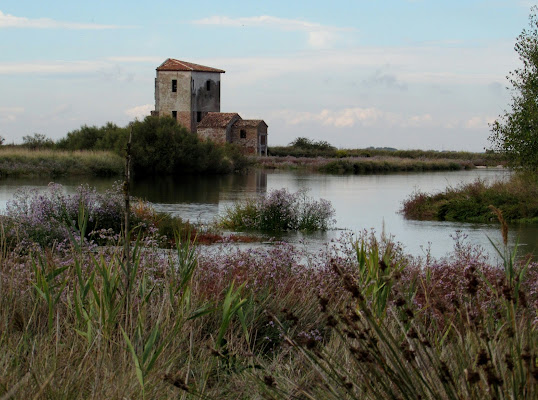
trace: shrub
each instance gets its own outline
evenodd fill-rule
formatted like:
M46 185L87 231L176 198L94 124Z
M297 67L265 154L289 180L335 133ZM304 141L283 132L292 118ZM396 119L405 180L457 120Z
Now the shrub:
M83 126L79 129L68 133L66 138L60 140L57 144L58 148L68 150L111 150L120 156L124 156L127 143L132 129L132 142L131 146L132 166L134 173L137 177L160 175L175 175L189 173L226 173L247 167L249 162L236 146L232 145L221 146L209 141L201 142L198 137L177 124L176 120L169 117L156 117L148 116L142 121L136 121L129 126L122 128L110 123L102 127L90 126Z
M35 189L21 189L16 192L13 199L7 202L5 221L7 225L6 235L9 241L24 244L36 244L44 248L55 245L60 246L68 242L71 236L78 237L82 234L88 239L97 243L105 243L111 240L117 242L121 233L124 216L124 209L123 197L118 186L102 194L87 185L80 185L74 195L65 195L62 185L51 183L45 192L40 192ZM141 218L142 214L133 207L132 214L132 226L148 230L150 221Z
M252 199L236 204L227 210L220 222L222 227L238 230L257 230L273 232L299 230L311 231L326 230L334 223L334 210L329 201L323 199L316 201L309 198L304 190L293 193L289 193L286 189L274 190L261 199L256 200Z

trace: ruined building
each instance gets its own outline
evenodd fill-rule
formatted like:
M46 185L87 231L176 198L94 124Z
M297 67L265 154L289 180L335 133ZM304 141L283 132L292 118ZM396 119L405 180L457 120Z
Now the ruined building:
M197 134L201 140L211 140L216 143L233 143L239 145L243 150L245 154L267 155L267 124L262 120L244 120L236 113L220 113L220 75L226 71L169 58L156 69L157 73L155 81L155 110L151 115L164 116L171 116L193 133Z

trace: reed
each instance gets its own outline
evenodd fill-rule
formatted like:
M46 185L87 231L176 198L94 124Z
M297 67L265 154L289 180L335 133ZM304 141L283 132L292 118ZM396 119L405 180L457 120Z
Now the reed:
M310 171L334 174L361 174L384 173L411 172L438 171L447 171L469 169L475 168L475 164L471 161L465 159L435 158L419 158L415 159L411 158L402 158L391 156L355 157L334 158L336 157L302 157L286 156L284 157L267 157L258 159L256 164L260 167L270 169L305 169Z
M455 237L454 253L442 260L411 258L392 239L367 232L345 236L318 254L308 254L305 249L278 242L272 246L241 249L229 244L203 249L180 240L173 251L159 249L152 230L141 231L132 248L132 272L125 283L125 263L119 242L96 248L82 239L91 213L80 206L75 224L68 225L72 233L63 249L53 246L28 247L31 252L11 251L0 234L0 398L108 398L112 399L183 398L430 399L533 399L537 397L538 363L538 263L518 262L513 249L500 249L506 260L502 265L491 265L478 249L468 245L461 236Z
M105 151L64 151L45 149L32 149L9 147L2 147L0 150L0 177L39 177L44 176L48 177L71 176L120 176L123 170L123 162L121 157L111 152Z

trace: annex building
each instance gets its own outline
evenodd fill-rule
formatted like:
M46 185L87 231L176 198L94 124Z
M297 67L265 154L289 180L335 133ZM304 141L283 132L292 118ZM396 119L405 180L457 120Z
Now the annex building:
M262 120L244 120L236 113L220 113L221 74L226 71L218 69L169 58L156 69L155 90L155 111L152 111L152 115L161 116L170 116L193 133L197 134L201 140L211 140L216 143L234 143L241 147L245 154L267 155L267 135L268 125Z

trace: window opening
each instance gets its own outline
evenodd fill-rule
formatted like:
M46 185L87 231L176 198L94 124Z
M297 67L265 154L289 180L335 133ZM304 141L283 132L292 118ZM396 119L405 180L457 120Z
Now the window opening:
M172 92L177 92L177 80L172 80Z
M240 137L241 139L245 139L246 137L246 130L242 129L240 131Z
M210 81L211 80L207 80L206 83L206 90L209 91L210 91L211 86Z
M177 120L177 111L172 111L172 115L173 119Z
M262 135L260 139L261 141L261 145L265 145L266 143L266 136L264 135Z
M197 122L200 122L202 118L202 112L198 111L197 114Z

